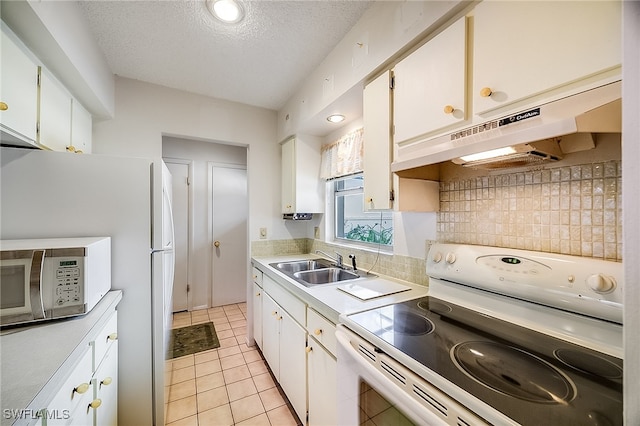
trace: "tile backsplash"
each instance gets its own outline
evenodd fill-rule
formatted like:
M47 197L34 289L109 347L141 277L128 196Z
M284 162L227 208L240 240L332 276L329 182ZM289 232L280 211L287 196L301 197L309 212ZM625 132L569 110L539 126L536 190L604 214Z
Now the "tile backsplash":
M346 264L351 264L348 255L352 253L356 255L358 269L366 270L422 285L428 285L428 279L425 273L426 259L416 258L386 253L380 253L370 250L361 250L324 242L319 240L301 238L303 239L251 241L251 257L314 253L317 249L333 255L336 250L342 254Z
M438 241L496 246L566 254L618 261L622 261L621 160L606 161L544 169L485 176L442 180L440 184L440 211L438 215Z

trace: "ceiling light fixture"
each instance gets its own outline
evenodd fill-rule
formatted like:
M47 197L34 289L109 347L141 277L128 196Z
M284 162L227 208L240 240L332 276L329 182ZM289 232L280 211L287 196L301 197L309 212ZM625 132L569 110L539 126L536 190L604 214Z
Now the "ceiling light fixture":
M340 114L333 114L327 117L327 121L334 123L339 123L345 120L345 116Z
M206 3L208 9L213 16L224 23L239 23L244 17L244 10L240 2L236 0L207 0Z

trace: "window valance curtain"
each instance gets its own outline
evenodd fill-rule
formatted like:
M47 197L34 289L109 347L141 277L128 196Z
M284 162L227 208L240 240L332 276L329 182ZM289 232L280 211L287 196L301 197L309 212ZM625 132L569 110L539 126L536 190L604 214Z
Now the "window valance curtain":
M345 135L336 141L322 147L321 154L321 178L328 180L360 172L362 171L363 153L363 137L364 129L360 128Z

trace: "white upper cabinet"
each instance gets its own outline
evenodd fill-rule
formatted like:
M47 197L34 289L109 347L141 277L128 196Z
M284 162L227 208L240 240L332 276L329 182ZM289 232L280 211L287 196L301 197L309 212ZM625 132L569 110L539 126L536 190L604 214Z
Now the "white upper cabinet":
M68 146L71 145L71 112L72 98L66 90L45 69L41 69L40 84L40 93L39 132L38 143L42 146L55 151L65 151Z
M92 131L92 116L77 100L73 99L72 103L71 122L71 142L72 150L79 153L91 153Z
M281 188L282 192L282 213L319 213L323 211L322 185L319 174L320 170L320 140L310 136L297 136L287 140L281 144L282 162Z
M364 178L364 211L392 208L391 194L392 188L392 180L390 166L392 160L391 127L391 102L390 83L391 73L387 71L366 86L363 93L364 150L363 172Z
M48 69L40 64L37 59L3 23L2 27L0 101L0 126L2 143L8 145L42 148L58 151L82 152L87 153L91 152L92 127L92 116L52 74Z
M615 71L621 65L621 1L559 1L555 2L519 1L483 1L473 11L473 108L474 114L484 114L501 107L586 79L597 80L602 73Z
M466 86L467 28L466 19L464 16L454 23L400 62L394 68L394 142L400 143L459 124L467 118L466 103L467 84Z
M38 66L21 48L14 37L2 22L1 45L1 61L2 67L0 80L0 128L2 132L2 141L8 143L15 144L19 141L24 141L29 145L35 146L36 140L36 129L38 105L37 92Z

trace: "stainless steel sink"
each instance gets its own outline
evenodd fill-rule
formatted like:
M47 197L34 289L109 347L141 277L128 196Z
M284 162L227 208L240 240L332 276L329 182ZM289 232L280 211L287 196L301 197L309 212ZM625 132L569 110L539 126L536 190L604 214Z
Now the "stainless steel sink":
M347 269L337 267L334 263L326 259L320 258L316 259L273 263L269 264L305 286L309 287L346 281L364 278L375 277L375 275L364 272L347 270Z
M309 286L332 283L361 278L358 274L336 267L330 267L332 268L327 268L295 272L294 277L302 281L304 285Z
M304 260L298 261L284 262L272 264L276 268L288 273L293 274L302 271L306 271L324 268L328 268L333 265L327 260L323 259L313 259L311 260Z

